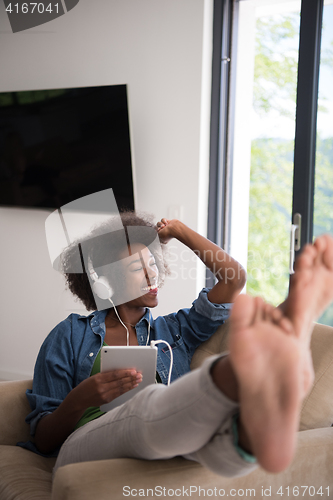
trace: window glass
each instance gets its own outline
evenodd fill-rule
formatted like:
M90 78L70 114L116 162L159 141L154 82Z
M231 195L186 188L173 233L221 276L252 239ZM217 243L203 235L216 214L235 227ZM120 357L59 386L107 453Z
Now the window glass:
M289 259L293 172L297 74L301 1L284 1L240 0L239 5L237 39L233 44L237 51L232 60L235 90L234 132L232 178L232 200L230 230L230 251L248 270L247 293L263 297L276 306L283 301L288 293L289 279Z
M317 123L316 157L315 174L314 220L314 238L324 233L329 233L333 236L333 0L324 2L320 66L318 108ZM318 322L333 326L333 305L323 315Z

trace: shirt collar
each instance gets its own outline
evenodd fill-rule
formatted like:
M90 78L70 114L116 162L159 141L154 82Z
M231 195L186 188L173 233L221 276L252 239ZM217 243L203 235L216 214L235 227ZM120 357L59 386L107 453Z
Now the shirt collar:
M100 335L104 340L105 332L106 334L105 319L109 309L104 309L106 310L96 311L93 312L87 316L80 316L79 318L85 319L86 321L88 320L91 327L94 333Z
M98 310L91 313L88 317L86 316L79 316L79 318L85 319L89 318L92 326L98 325L105 324L105 319L110 309L106 309L104 310L98 311ZM136 325L136 326L142 324L140 323L146 322L148 326L150 321L150 327L154 329L154 321L153 317L151 313L149 313L149 308L146 308L146 312Z
M148 326L150 321L150 328L154 328L154 321L153 317L151 313L149 313L149 308L146 308L146 312L136 325L137 326L144 322L146 322Z

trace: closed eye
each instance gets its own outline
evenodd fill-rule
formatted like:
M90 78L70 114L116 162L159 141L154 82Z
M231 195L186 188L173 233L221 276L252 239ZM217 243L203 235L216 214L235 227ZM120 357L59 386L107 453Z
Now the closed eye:
M131 272L135 272L140 271L143 269L141 265L140 267L134 268L136 269L131 269ZM155 261L154 261L150 263L149 262L149 267L151 267L156 266L157 268L157 265Z

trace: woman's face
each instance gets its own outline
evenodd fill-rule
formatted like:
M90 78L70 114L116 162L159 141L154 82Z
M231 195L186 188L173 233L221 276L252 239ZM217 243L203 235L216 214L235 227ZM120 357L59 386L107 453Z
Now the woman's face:
M158 268L153 255L145 245L139 243L131 245L131 254L129 258L127 248L121 255L123 268L124 284L124 289L129 291L130 296L135 296L136 298L127 302L133 306L150 308L158 306L158 276L159 278Z

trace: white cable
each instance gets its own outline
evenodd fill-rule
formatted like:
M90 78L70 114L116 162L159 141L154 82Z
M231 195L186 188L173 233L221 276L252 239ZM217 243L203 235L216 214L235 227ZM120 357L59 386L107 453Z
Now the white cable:
M170 385L173 363L173 354L172 349L170 345L167 341L161 340L152 341L154 340L151 341L151 345L153 348L156 344L163 343L167 345L169 349L170 355L170 364L168 377L168 381L167 385ZM121 319L113 302L111 298L107 299L112 303L113 307L118 318L120 322L124 327L126 329L127 335L127 346L129 346L129 332L126 326ZM149 309L149 318L148 331L148 335L146 345L147 347L149 339L150 335L150 321L151 313Z
M173 365L173 354L172 349L170 345L167 341L161 340L155 340L157 341L152 340L151 343L151 347L154 347L156 344L161 343L165 343L169 347L170 355L170 365L169 370L168 381L167 385L170 385L172 369Z
M146 344L147 347L148 345L148 344L150 336L150 332L151 324L150 325L151 314L150 309L148 309L149 313L149 317L148 330L148 334Z
M120 322L124 327L126 329L127 335L127 346L129 346L129 333L128 329L125 325L121 319L113 302L111 298L107 299L112 303L113 307L118 318Z

